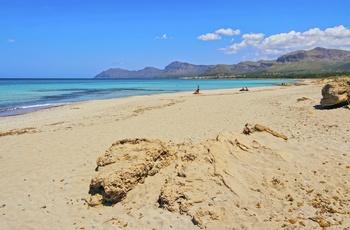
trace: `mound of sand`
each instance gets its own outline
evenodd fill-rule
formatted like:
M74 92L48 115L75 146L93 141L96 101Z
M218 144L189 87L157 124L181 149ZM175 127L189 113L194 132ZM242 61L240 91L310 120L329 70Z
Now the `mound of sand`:
M320 227L341 226L345 224L349 225L350 211L349 186L336 186L344 182L341 177L328 181L327 173L322 170L322 165L312 168L308 168L308 163L300 163L293 152L288 152L281 149L294 149L287 141L287 137L265 126L247 124L244 130L253 129L267 132L257 134L250 132L250 136L238 133L220 133L216 138L198 144L188 143L175 144L163 142L159 140L141 139L130 139L115 142L97 161L98 170L92 180L90 187L91 196L88 202L91 207L99 204L116 205L134 188L142 183L149 191L158 192L157 199L153 199L154 206L171 212L190 216L193 224L201 228L214 229L224 229L232 227L240 229L251 229L255 228L274 229L282 227L304 227L308 229ZM147 178L156 176L163 170L167 171L162 181L156 184L148 184ZM342 167L341 173L346 174L349 169ZM141 199L139 205L146 205L146 199ZM298 172L307 172L306 176Z

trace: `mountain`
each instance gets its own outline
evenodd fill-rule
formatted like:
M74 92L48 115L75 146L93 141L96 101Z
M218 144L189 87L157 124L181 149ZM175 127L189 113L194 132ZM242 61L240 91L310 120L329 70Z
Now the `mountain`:
M178 77L197 76L202 74L210 70L213 67L209 65L195 65L187 63L181 62L176 61L171 63L162 70L155 68L151 67L147 67L141 70L133 71L123 69L119 68L112 68L102 72L94 78L157 78Z
M165 68L162 75L165 77L170 77L189 76L195 76L200 75L208 71L213 67L209 65L195 65L187 63L181 62L175 61L177 62L173 62L167 66Z
M281 77L285 76L296 77L300 76L305 77L313 75L323 75L337 73L350 72L350 51L331 49L327 49L318 47L308 51L300 50L283 55L274 60L246 61L231 65L220 64L216 65L196 65L183 62L173 62L166 66L163 70L151 67L147 67L141 70L133 71L117 68L108 69L95 76L95 78L168 78L191 77L196 77L196 76L213 78L236 77L271 77L276 76Z
M102 72L95 77L96 78L150 78L159 77L163 72L163 70L151 67L147 67L143 69L142 70L132 71L119 68L112 68Z
M339 50L333 49L327 49L318 47L314 49L309 51L300 50L284 55L280 56L277 60L277 62L284 63L292 62L309 61L319 61L332 62L337 61L350 60L350 51Z

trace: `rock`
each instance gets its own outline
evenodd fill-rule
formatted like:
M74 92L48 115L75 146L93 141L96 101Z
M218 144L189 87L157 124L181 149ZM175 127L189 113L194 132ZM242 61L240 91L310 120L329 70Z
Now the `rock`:
M185 178L186 176L186 166L184 165L178 166L178 164L176 168L177 170L177 176Z
M288 140L288 137L285 135L277 132L273 130L268 127L258 124L257 123L254 127L252 124L247 123L244 128L243 131L244 134L248 135L256 131L263 132L267 132L271 134L276 137L281 138L285 140Z
M244 131L243 129L243 133L248 135L249 134L254 132L255 131L253 125L248 123L245 125Z
M97 195L91 196L89 201L87 201L88 205L92 207L100 204L103 202L103 196L99 194L95 194Z
M125 197L128 192L140 183L143 183L146 177L155 175L157 173L163 168L170 165L172 159L176 158L176 156L171 149L163 142L159 140L137 139L125 139L114 143L106 152L105 154L97 159L98 171L96 175L92 178L89 192L92 196L90 200L93 205L102 204L111 204L116 203Z
M298 98L297 101L298 102L309 100L311 99L304 97L300 97L302 98Z
M187 213L189 209L193 204L189 198L185 193L181 187L182 186L174 186L175 183L173 181L169 182L169 180L161 189L161 193L160 193L158 201L160 209L161 208L163 208L171 212L177 212L181 214L183 214Z
M320 227L325 228L326 227L330 227L330 224L323 220L319 220L321 221L319 223Z
M285 140L288 140L288 137L283 134L277 132L267 127L262 125L256 124L254 128L256 128L254 129L261 132L263 131L267 132L271 134L276 137L281 138Z
M320 102L322 107L330 107L339 105L346 104L350 98L350 78L338 78L336 80L325 85L322 90L322 95L323 97Z

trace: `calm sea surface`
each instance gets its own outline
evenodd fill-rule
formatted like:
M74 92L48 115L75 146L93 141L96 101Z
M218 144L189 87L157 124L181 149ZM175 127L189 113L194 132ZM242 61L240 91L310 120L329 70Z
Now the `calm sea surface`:
M262 86L267 86L283 82L290 82L291 80L280 79L274 80L196 80L169 79L0 79L0 116L6 116L20 114L45 108L70 103L82 101L95 100L126 97L140 95L147 95L163 93L170 93L186 91L194 91L200 85L201 90L236 88L246 87L250 88Z

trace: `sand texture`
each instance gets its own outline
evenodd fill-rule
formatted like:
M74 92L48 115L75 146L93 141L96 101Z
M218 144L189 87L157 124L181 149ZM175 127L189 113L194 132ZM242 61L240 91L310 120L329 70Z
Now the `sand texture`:
M242 92L238 89L203 91L198 95L187 93L147 96L79 103L57 107L13 117L0 117L0 229L236 229L350 229L350 110L342 107L328 110L320 108L322 84L305 81L299 85L253 88L248 92Z

